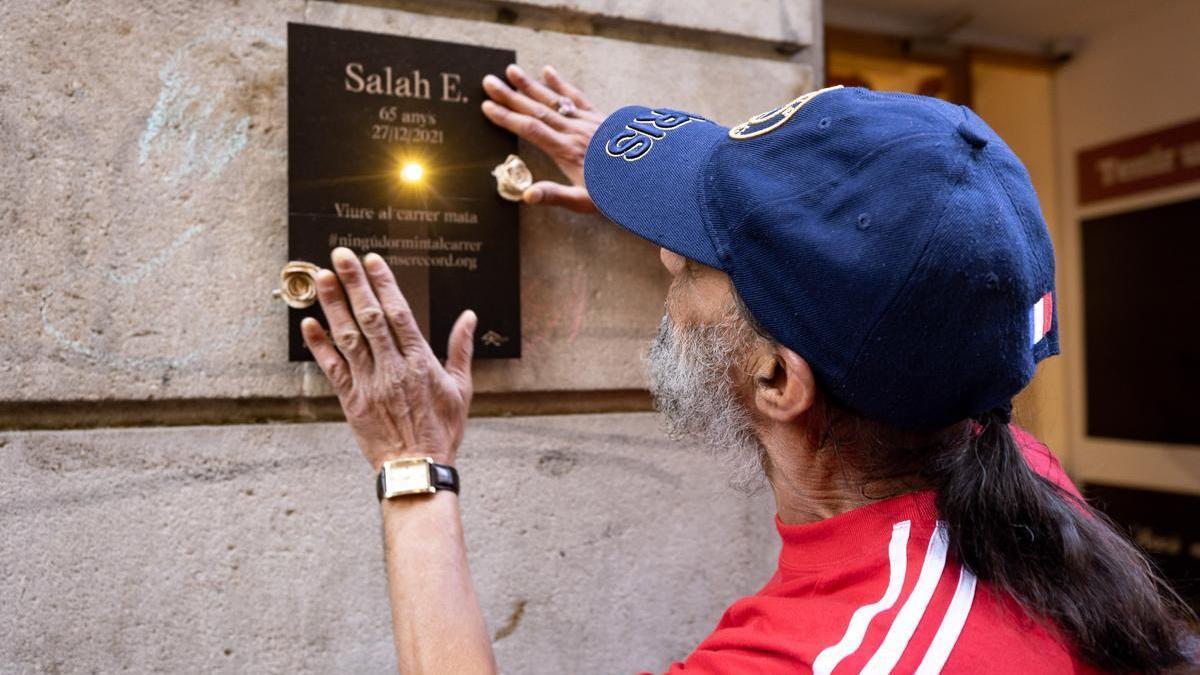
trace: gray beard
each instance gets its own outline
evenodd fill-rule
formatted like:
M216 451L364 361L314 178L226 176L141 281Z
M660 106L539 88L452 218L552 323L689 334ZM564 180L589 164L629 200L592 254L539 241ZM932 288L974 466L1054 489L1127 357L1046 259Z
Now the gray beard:
M740 336L745 330L734 314L717 324L676 328L665 314L645 359L656 408L664 415L668 435L675 440L695 439L705 445L728 470L730 487L743 494L751 494L764 485L766 452L754 429L749 411L737 398L730 377L730 370L744 343Z

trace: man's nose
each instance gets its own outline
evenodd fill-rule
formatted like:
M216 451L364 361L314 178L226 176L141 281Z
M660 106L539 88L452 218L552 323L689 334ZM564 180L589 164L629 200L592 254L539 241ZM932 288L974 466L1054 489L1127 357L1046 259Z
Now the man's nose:
M680 274L686 266L686 258L664 248L660 248L660 260L673 277Z

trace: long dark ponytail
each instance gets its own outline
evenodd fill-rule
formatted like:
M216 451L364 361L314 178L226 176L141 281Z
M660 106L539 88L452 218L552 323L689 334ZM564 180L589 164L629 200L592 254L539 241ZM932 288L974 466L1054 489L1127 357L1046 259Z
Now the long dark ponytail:
M1012 405L1008 405L983 415L967 425L963 442L945 444L925 458L921 472L937 491L936 504L947 525L952 552L980 579L990 582L996 590L1008 593L1033 615L1049 621L1071 641L1083 659L1104 670L1120 672L1163 672L1189 664L1196 646L1188 624L1190 611L1155 571L1151 563L1102 514L1031 469L1008 424Z
M1195 615L1158 573L1154 566L1104 514L1032 470L1011 430L1012 404L1008 403L971 420L928 434L890 428L862 417L822 395L823 424L812 428L812 444L833 449L858 470L864 497L887 497L868 493L868 486L879 480L896 479L910 489L933 487L941 518L946 522L952 552L977 578L989 582L997 592L1008 594L1036 619L1047 621L1071 642L1080 657L1102 671L1150 673L1178 671L1195 672L1200 645L1194 630ZM773 342L735 293L736 308L749 327L763 340Z

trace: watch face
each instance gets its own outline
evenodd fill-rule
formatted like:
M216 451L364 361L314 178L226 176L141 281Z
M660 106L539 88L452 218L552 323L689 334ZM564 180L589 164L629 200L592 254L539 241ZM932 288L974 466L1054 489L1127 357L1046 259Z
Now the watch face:
M428 462L420 460L409 462L398 462L387 465L385 469L385 496L425 492L430 492L434 490L431 484Z

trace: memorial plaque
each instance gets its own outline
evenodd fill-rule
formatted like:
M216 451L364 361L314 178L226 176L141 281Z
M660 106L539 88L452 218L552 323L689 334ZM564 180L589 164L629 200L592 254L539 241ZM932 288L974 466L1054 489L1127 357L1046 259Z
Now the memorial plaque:
M475 352L477 358L520 356L518 224L517 205L499 196L491 170L517 151L516 137L490 123L479 109L484 96L481 82L486 73L499 74L516 59L513 51L296 24L288 24L289 258L329 267L329 252L342 245L361 255L374 251L388 261L433 351L443 358L452 323L465 308L478 313ZM320 316L319 305L289 311L289 359L312 360L301 339L299 323L304 316Z

